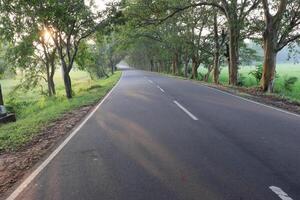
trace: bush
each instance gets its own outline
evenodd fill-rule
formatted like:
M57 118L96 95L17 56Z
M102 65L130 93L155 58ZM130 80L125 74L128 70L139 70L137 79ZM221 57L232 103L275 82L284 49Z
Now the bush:
M262 77L263 67L263 65L261 64L259 64L257 65L255 70L249 72L249 75L253 76L255 79L257 83L257 85L260 81Z
M293 88L294 84L298 81L298 78L296 77L289 77L285 76L284 79L284 89L290 92L294 89Z
M237 83L238 86L244 86L245 84L246 77L241 74L238 74L238 78Z

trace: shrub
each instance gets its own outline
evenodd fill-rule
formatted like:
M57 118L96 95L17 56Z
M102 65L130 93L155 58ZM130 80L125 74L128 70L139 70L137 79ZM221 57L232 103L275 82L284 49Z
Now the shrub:
M260 81L262 77L263 67L263 65L262 64L258 64L255 69L255 70L249 72L249 75L253 76L255 79L257 83L257 85Z
M241 74L238 74L238 78L237 83L238 86L244 86L245 85L245 81L246 77Z
M294 85L298 80L298 78L296 77L289 77L285 76L284 79L284 89L290 92L292 91Z

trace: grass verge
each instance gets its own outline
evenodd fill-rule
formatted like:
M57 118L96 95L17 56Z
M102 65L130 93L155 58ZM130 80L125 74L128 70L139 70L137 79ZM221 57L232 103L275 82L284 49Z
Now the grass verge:
M72 85L76 95L70 100L66 99L63 95L58 95L53 98L41 97L37 100L16 102L14 108L17 114L17 122L3 125L0 126L0 152L16 150L32 140L34 136L36 136L43 127L55 120L59 119L64 114L74 109L84 106L94 104L107 94L117 82L121 76L121 72L117 72L109 78L95 81L90 80L87 82L82 81Z

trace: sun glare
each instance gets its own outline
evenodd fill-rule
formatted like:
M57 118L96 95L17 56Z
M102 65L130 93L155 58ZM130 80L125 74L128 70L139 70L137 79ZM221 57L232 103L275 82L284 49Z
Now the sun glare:
M43 31L42 36L44 41L47 43L51 40L51 33L45 28Z

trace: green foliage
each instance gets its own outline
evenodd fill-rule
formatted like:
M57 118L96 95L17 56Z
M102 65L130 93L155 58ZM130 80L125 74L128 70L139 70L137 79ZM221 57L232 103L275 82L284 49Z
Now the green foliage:
M257 85L260 81L262 77L263 67L263 65L262 64L258 64L255 69L255 70L250 71L248 74L254 77L257 83Z
M284 79L284 89L290 92L293 90L293 87L298 80L298 78L296 77L289 77L285 76Z
M239 73L238 75L238 79L237 84L239 86L245 86L245 82L246 78L243 74Z
M258 54L257 50L251 47L250 45L243 42L240 46L240 63L243 65L252 65L256 63L257 62L262 62L262 57Z
M17 114L17 122L0 126L0 151L14 150L20 147L29 141L38 134L41 129L51 122L61 117L65 113L85 105L90 105L97 102L101 98L110 90L120 77L121 73L119 72L109 78L104 80L93 81L91 86L81 79L76 82L74 89L78 90L75 97L68 101L64 96L60 96L50 98L48 97L41 97L33 101L24 101L16 97L13 102L10 102Z

